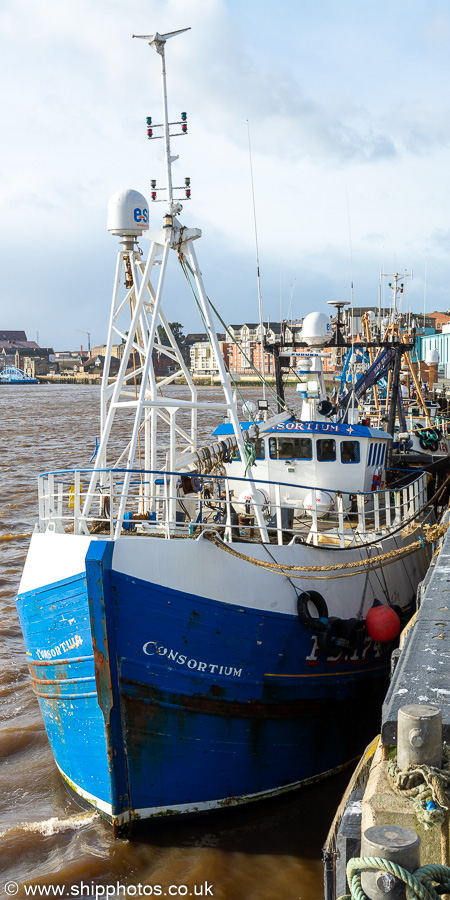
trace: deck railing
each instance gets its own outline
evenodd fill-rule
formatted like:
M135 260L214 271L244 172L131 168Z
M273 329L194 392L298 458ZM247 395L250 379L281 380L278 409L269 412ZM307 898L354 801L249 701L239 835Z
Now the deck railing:
M255 505L260 507L267 535L271 542L281 544L299 540L318 545L354 546L378 534L382 535L413 524L419 517L426 502L426 474L414 472L405 485L405 478L379 491L351 493L320 488L320 493L310 487L284 482L277 483L255 480L256 500L247 503L246 509L237 499L242 490L243 479L216 475L196 476L195 492L184 494L179 491L180 473L133 470L125 505L121 504L125 476L130 470L118 469L97 470L84 469L46 473L39 477L39 531L47 529L61 533L118 535L153 534L169 539L180 537L198 537L206 530L214 529L227 541L239 540L260 541L261 535L255 518ZM287 490L309 492L309 509L304 509L300 501L296 507L282 502ZM119 510L125 508L122 522L117 521ZM323 503L324 495L329 498L326 509ZM186 472L186 478L192 478L192 472Z

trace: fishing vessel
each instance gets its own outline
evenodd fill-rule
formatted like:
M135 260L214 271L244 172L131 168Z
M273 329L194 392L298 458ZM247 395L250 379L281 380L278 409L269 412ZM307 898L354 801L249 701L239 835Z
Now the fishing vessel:
M89 468L45 473L39 477L39 521L32 537L17 598L32 682L58 769L67 784L120 830L136 820L216 809L280 793L335 770L362 750L373 731L373 714L385 693L390 651L402 617L413 608L416 588L428 566L433 535L433 515L426 503L426 475L389 472L386 461L392 438L385 430L358 423L358 411L350 401L339 417L326 393L320 349L332 340L330 319L316 312L305 318L302 405L299 415L265 386L257 409L247 402L240 420L236 399L241 390L222 358L214 324L214 308L206 292L195 250L201 230L181 224L182 199L190 199L190 179L180 188L172 185L171 136L187 132L186 114L169 123L165 70L165 45L177 32L142 36L160 56L163 92L162 126L147 118L148 138L162 137L165 148L166 192L151 182L152 202L165 197L161 228L149 229L149 204L138 190L119 191L109 203L108 228L119 241L100 409L100 438L95 462ZM196 387L170 326L164 287L170 257L180 265L211 344L220 377L221 399L213 401ZM154 350L170 359L173 370L157 383L153 366ZM113 343L120 339L124 351L117 374L107 378ZM217 426L208 443L199 440L206 414L217 416Z

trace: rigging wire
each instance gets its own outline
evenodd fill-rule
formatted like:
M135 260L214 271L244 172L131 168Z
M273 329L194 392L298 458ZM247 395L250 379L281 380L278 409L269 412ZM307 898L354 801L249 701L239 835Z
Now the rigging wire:
M265 369L264 350L263 317L262 299L261 295L260 278L259 253L257 227L256 211L254 185L250 133L249 121L247 120L248 143L251 183L254 224L256 257L257 279L258 304L259 312L260 334L260 355L261 373L263 377L262 385L263 399L266 399L266 388L264 374Z
M353 262L352 239L350 215L348 193L346 186L346 197L347 213L349 236L350 262L351 288L351 319L352 323L351 344L352 360L354 356L354 344L355 340L354 329L354 302L353 279ZM354 366L352 366L352 383L354 387L356 377L356 371Z
M207 297L208 302L212 310L232 343L239 347L241 354L248 363L256 377L261 381L263 380L260 370L257 369L249 358L242 349L238 342L225 323L223 319L209 297ZM202 311L188 272L194 275L192 268L185 258L180 256L180 263L184 273L192 292L202 320L205 323ZM271 385L266 383L266 388L276 402L284 403L285 410L294 415L293 411L288 407L285 401L282 401L278 394Z

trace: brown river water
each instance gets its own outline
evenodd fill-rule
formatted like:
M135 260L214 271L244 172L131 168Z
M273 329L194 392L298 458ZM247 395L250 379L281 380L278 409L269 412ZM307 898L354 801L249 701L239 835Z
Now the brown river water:
M83 811L69 794L55 766L36 699L32 691L14 598L18 587L30 536L37 518L37 476L40 472L89 465L98 434L100 388L92 386L53 385L21 386L0 386L0 851L0 897L53 896L115 897L154 896L211 896L218 900L319 900L323 897L321 847L348 779L349 771L271 800L186 820L172 819L147 824L130 840L115 840L111 828L96 813ZM212 399L219 399L215 389L204 389ZM249 388L245 396L256 398L260 392Z

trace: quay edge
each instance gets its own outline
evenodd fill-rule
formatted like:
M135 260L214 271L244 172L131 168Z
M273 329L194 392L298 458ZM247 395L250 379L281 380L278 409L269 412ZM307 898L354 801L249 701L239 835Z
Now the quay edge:
M389 763L396 756L398 711L404 707L428 705L439 709L442 717L442 740L444 745L450 742L450 527L431 561L427 574L417 592L417 611L402 633L399 649L392 654L391 682L383 704L380 734L369 744L354 771L334 817L323 850L325 900L336 900L349 891L346 875L346 865L351 858L361 857L361 836L372 826L393 825L410 829L419 835L421 842L421 865L450 865L449 843L450 839L449 816L441 826L426 827L418 820L412 802L392 791L387 774ZM442 523L450 524L450 510L446 510Z

